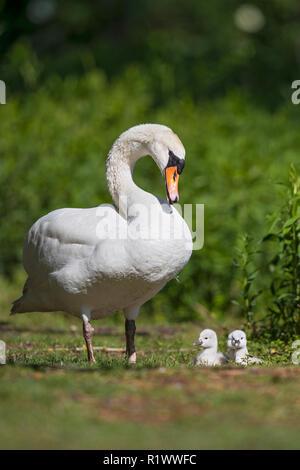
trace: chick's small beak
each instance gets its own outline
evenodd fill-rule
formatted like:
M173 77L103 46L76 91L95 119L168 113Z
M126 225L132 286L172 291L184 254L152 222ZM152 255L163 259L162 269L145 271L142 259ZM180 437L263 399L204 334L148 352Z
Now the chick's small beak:
M199 339L192 344L195 346L202 345L202 340Z
M165 174L166 190L169 204L170 203L171 204L175 203L179 201L178 185L179 179L179 174L177 168L177 166L170 166L165 169Z

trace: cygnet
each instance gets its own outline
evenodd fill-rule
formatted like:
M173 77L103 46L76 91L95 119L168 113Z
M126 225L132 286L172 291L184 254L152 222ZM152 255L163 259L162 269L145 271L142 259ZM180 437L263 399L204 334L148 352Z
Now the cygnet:
M244 365L255 364L259 364L263 363L263 360L255 357L249 357L247 346L247 342L246 333L241 330L235 330L229 334L227 343L230 350L229 359L239 364Z
M193 344L196 346L200 346L205 350L197 356L194 361L194 365L213 366L221 365L227 362L228 358L227 356L220 352L218 352L218 343L217 334L212 329L206 329L201 332L198 340Z

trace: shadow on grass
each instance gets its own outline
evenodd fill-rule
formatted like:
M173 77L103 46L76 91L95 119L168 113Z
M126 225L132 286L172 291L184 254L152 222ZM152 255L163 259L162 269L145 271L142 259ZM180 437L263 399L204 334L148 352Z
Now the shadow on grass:
M67 334L80 331L80 328L76 326L74 330L70 329L54 328L47 327L23 326L11 326L8 322L0 321L0 333L7 333L14 332L18 333L29 332L35 333L58 334ZM138 329L139 336L153 336L159 334L168 336L172 336L176 333L182 332L183 328L176 326L157 326L153 327L143 327ZM108 336L113 336L123 334L121 330L113 327L95 327L95 334L99 335Z

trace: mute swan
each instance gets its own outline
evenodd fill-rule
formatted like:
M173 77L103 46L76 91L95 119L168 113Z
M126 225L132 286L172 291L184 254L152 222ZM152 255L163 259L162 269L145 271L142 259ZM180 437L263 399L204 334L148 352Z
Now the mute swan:
M83 334L86 343L89 361L95 362L92 344L93 328L90 320L108 317L122 308L125 318L126 351L129 362L136 363L136 356L134 343L135 323L141 305L157 294L168 281L175 277L187 263L191 255L192 241L190 230L177 210L169 205L178 201L178 181L185 162L185 150L177 135L168 127L155 124L141 124L123 132L113 145L108 155L106 167L107 184L114 203L86 209L65 208L53 211L39 219L28 232L23 251L23 262L28 278L24 286L23 295L13 303L11 314L39 311L62 311L83 318ZM134 182L132 176L136 160L148 154L154 159L165 179L168 202L141 189Z
M210 329L206 329L201 332L198 340L193 344L196 346L201 346L205 350L197 356L194 361L194 365L199 365L212 366L221 365L227 362L228 358L222 353L218 351L218 340L215 331Z
M247 346L247 342L246 333L241 330L235 330L229 334L227 343L230 350L229 356L230 360L242 365L255 364L259 364L263 363L263 360L258 358L253 357L249 357Z

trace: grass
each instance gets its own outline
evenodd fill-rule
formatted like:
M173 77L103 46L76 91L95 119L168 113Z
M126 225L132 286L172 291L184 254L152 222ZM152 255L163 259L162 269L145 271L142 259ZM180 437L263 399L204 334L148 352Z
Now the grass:
M136 344L139 358L136 366L129 366L121 352L110 353L96 350L97 363L93 366L87 363L79 321L61 314L33 314L8 317L4 308L4 298L0 317L0 336L7 344L7 365L0 367L0 448L20 449L154 449L221 449L288 449L299 448L300 422L300 369L291 363L291 346L277 341L266 346L256 342L249 345L250 352L266 360L263 367L240 368L233 364L223 368L192 368L191 361L197 352L192 345L202 327L207 326L213 327L218 331L221 350L226 348L226 335L230 328L240 325L200 324L188 324L160 326L147 326L138 320ZM118 324L107 321L94 325L98 328L94 340L94 346L124 348L123 322L120 316Z

